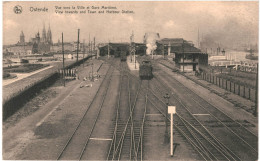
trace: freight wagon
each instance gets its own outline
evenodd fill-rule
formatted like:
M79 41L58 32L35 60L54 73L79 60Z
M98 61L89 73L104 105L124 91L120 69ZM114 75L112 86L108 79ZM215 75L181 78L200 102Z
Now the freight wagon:
M153 71L153 69L150 61L148 60L144 60L139 67L139 77L143 80L148 79L146 80L150 79L154 78L153 77L152 69Z
M125 50L124 52L123 50L120 54L120 60L122 61L126 61L127 58Z
M121 51L120 50L116 50L114 54L115 56L115 58L119 58L120 56Z

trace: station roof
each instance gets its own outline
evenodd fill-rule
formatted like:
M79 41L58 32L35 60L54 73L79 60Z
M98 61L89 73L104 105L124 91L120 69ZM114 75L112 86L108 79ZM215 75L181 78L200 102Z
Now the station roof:
M131 44L129 43L105 43L101 45L100 44L98 48L103 48L108 46L108 44L112 47L118 47L123 46L121 47L125 46L123 47L128 46Z
M178 54L185 53L201 53L201 50L195 47L190 45L191 44L182 43L184 44L181 44L177 46L178 45L174 46L171 46L171 52L180 53Z
M169 46L170 44L171 52L173 52L179 54L185 53L189 53L193 54L197 53L201 53L201 50L193 46L195 45L190 41L185 40L182 38L164 38L162 39L157 41L157 43L165 46Z
M168 46L169 42L171 44L177 44L184 43L185 40L182 38L164 38L158 41L157 42L161 44L167 44Z

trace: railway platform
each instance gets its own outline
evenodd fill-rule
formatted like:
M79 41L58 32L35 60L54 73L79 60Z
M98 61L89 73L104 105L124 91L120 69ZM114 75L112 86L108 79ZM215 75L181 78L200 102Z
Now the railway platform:
M133 71L139 71L139 64L137 60L135 61L136 60L133 58L131 63L131 56L130 54L127 58L127 64L130 70Z

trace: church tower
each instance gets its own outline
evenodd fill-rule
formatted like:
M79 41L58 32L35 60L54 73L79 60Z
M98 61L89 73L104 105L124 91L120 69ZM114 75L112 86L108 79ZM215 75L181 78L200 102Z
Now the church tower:
M25 37L23 31L21 31L20 38L20 43L25 43Z
M45 43L47 42L46 34L45 25L46 24L44 24L42 32L42 42Z
M39 30L35 37L36 39L36 43L39 44L40 42L40 35Z
M47 41L49 44L53 44L52 39L52 33L50 27L50 23L49 26L47 34Z

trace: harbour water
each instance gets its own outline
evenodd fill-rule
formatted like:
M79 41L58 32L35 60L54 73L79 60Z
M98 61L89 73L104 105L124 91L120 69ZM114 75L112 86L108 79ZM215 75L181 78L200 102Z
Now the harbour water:
M232 57L234 61L239 62L244 61L242 62L252 63L254 64L258 62L258 60L250 60L245 58L247 54L249 54L248 52L238 51L227 51L226 53L227 55L231 55L231 57ZM253 53L256 55L258 55L258 53Z

